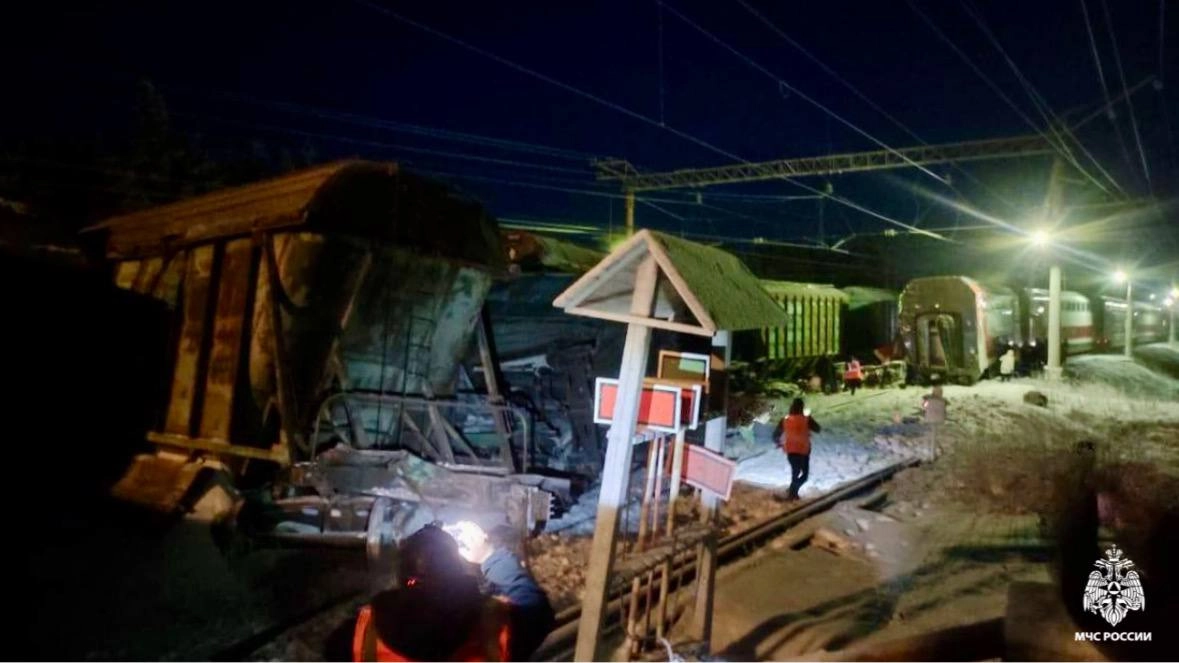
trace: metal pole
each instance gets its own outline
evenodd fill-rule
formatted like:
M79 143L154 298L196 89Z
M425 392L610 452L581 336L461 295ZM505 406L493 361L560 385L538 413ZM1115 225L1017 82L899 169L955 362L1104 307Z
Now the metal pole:
M1049 292L1047 353L1048 365L1046 369L1046 377L1050 380L1058 380L1061 376L1061 273L1059 265L1051 265L1049 279Z
M1132 336L1133 324L1132 289L1131 283L1127 278L1126 293L1126 305L1124 329L1125 336L1124 347L1124 356L1128 358L1132 358L1132 350L1133 340Z
M1174 309L1179 303L1173 302L1169 308L1169 336L1168 341L1169 345L1174 346L1175 344L1175 328Z
M629 189L625 191L625 224L627 237L632 236L635 231L634 215L635 211L635 195L634 191Z

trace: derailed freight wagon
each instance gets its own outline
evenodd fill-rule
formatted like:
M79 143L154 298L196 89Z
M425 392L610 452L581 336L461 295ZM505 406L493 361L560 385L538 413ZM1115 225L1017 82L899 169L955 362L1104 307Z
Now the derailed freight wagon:
M495 223L479 206L392 164L353 161L337 163L108 220L94 229L107 233L107 250L118 286L163 300L175 309L174 360L167 409L148 438L158 452L140 458L114 490L118 496L164 509L218 508L201 484L213 471L227 474L240 484L275 480L276 494L299 498L268 504L266 533L277 539L376 546L424 520L460 515L487 523L528 527L548 517L552 480L526 474L530 434L516 410L499 402L494 386L488 396L463 395L455 390L459 364L478 340L484 364L492 362L480 313L493 278L503 273L504 263Z
M910 368L923 380L972 384L996 365L1001 349L1011 344L1019 345L1023 342L1020 298L1012 289L1000 286L987 286L965 276L940 276L914 279L907 284L900 297L899 318Z

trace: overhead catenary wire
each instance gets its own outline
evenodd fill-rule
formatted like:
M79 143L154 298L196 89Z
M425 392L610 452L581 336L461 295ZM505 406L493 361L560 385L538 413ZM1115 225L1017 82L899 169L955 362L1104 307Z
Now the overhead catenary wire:
M742 163L751 163L750 161L679 129L597 95L574 86L520 64L454 36L436 29L369 0L352 0L358 4L487 58L520 72L616 111L631 118L665 130L700 147ZM802 182L784 176L780 179L816 194L827 196L847 206L896 226L927 234L938 239L943 238L887 216L841 197L832 196Z
M929 16L917 6L914 0L906 0L907 4L938 37L957 54L969 68L973 71L1027 124L1057 150L1060 155L1090 181L1105 193L1110 193L1107 187L1081 166L1065 145L1055 141L1047 134L984 72L949 36L945 34Z
M165 84L160 87L184 93L213 96L291 113L395 132L428 137L448 141L482 145L510 151L531 153L582 162L605 156L588 152L524 141L448 129L366 116L358 113L326 109L295 102L260 98L255 96L219 90L196 89L186 85Z
M840 115L775 74L764 66L726 42L678 10L662 2L668 11L685 23L750 66L820 110L850 129L941 183L946 184L945 178L916 162Z
M1149 192L1153 195L1153 187L1149 168L1137 122L1135 110L1131 96L1127 94L1126 99L1131 125L1141 161L1145 181ZM1128 88L1111 15L1106 0L1101 1L1111 42L1118 73L1124 90Z
M1105 113L1113 126L1123 157L1128 167L1133 163L1120 126L1117 121L1117 116L1114 104L1111 98L1095 36L1092 26L1092 22L1087 7L1086 0L1079 0L1089 40L1091 53L1093 57L1099 80L1106 103Z
M765 25L773 32L802 54L809 60L837 81L870 107L919 143L929 145L922 137L886 110L844 77L826 64L796 40L791 37L776 24L754 8L745 0L735 0L739 5ZM1003 196L987 185L959 164L951 162L950 166L977 184L996 200L1013 209L1016 207Z
M1003 58L1021 85L1036 109L1044 120L1048 129L1064 146L1067 137L1071 137L1073 142L1114 188L1124 195L1125 191L1121 186L1079 139L1070 134L1062 121L1008 53L984 19L980 11L968 0L962 0L963 8Z

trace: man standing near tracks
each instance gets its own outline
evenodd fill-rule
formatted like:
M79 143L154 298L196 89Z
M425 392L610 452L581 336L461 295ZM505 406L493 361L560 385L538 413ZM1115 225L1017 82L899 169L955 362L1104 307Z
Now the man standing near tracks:
M795 398L792 403L788 415L782 419L780 426L780 438L786 453L791 473L791 481L787 500L794 501L799 499L799 490L809 477L809 461L811 450L810 432L821 432L821 427L811 416L801 398Z

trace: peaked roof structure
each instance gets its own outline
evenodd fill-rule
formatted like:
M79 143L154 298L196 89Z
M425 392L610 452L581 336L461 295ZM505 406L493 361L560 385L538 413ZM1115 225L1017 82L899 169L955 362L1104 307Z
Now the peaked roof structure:
M571 314L637 324L710 337L718 331L734 331L786 325L788 321L784 312L765 291L758 280L738 258L722 250L650 230L642 230L620 245L555 299L553 304ZM650 318L631 314L630 308L638 267L648 256L655 261L659 272L654 311Z

